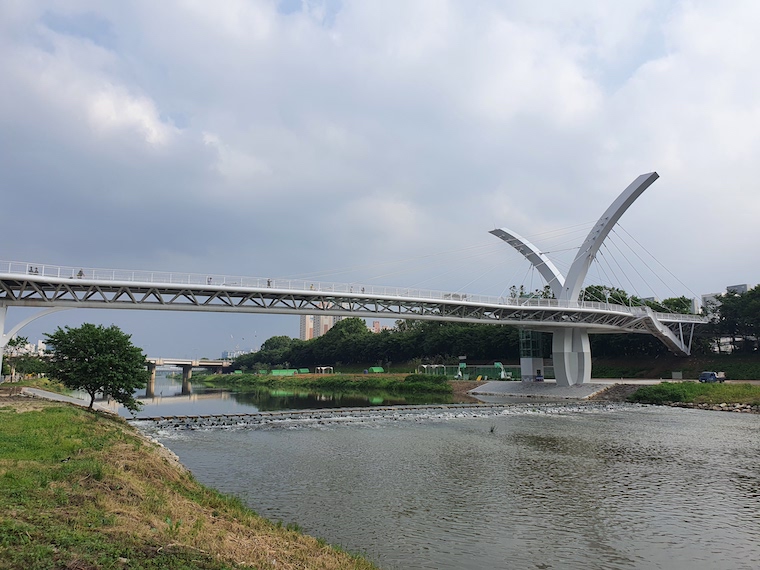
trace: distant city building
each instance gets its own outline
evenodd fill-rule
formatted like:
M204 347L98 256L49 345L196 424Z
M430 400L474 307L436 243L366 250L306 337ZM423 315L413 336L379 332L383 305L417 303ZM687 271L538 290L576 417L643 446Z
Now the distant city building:
M705 310L710 311L710 310L714 311L720 304L718 297L727 293L740 294L744 294L748 292L749 288L749 284L741 284L737 285L732 285L726 286L726 293L716 293L704 294L701 296L702 306Z
M345 317L338 316L331 316L319 314L317 315L303 315L300 317L299 338L302 340L308 340L322 336Z
M368 326L368 328L371 332L375 333L379 333L384 330L389 330L392 328L386 325L381 325L381 322L376 320L377 321L373 321L371 326Z
M745 294L748 290L748 284L740 284L738 285L730 285L726 287L726 291L730 293L739 294Z
M709 294L703 294L701 297L701 303L702 307L706 312L710 312L715 310L720 304L718 297L722 293L711 293Z
M313 336L313 315L301 315L300 317L299 338L302 340L310 340Z
M334 326L335 322L335 317L330 316L326 315L313 315L313 327L312 338L316 338L322 336Z
M255 352L255 350L248 351L242 350L236 350L232 351L223 351L221 354L221 360L232 360L238 357L251 352Z
M31 356L43 356L46 352L46 345L43 341L39 340L34 343L26 343L26 344L8 349L8 352L16 356L24 355Z

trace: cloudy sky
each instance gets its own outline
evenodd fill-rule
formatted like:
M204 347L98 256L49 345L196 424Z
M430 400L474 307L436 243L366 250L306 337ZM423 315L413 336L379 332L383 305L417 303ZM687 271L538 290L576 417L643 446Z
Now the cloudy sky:
M757 284L760 160L760 6L754 1L534 1L172 0L131 2L6 0L0 4L0 260L82 267L143 269L394 285L499 295L510 285L542 286L527 263L487 231L506 226L534 241L561 266L611 201L639 174L656 170L662 177L629 209L589 281L613 283L641 296L694 296L737 283ZM94 322L120 325L150 356L217 356L223 350L254 347L273 334L298 335L298 318L282 316L78 310L42 318L21 332L33 339L60 326ZM30 314L10 308L9 326Z

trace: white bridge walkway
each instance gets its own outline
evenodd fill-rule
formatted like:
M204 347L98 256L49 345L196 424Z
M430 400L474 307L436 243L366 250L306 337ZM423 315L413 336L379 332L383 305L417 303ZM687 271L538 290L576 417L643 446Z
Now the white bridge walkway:
M298 281L215 275L211 278L197 274L148 272L122 270L88 269L46 265L32 266L39 272L31 274L28 263L0 261L0 307L133 309L252 313L313 314L404 319L418 319L514 325L537 329L584 326L594 332L634 332L655 334L677 352L684 346L684 326L706 322L702 316L653 312L649 307L632 307L607 303L535 298L494 297L401 288ZM74 277L81 270L82 277Z

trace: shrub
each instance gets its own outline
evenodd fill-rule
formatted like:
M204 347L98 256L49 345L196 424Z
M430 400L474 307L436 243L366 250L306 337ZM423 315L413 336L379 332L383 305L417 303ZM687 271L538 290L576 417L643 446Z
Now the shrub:
M404 378L404 383L426 383L438 385L444 385L448 383L448 378L443 375L412 374L409 375Z

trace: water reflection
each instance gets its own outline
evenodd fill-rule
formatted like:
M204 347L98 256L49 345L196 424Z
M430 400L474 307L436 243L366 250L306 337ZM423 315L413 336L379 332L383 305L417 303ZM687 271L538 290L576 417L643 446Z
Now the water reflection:
M381 392L365 393L340 393L309 391L294 391L257 388L249 390L236 392L231 395L238 403L247 404L261 411L266 411L355 407L361 407L387 405L400 405L416 403L447 403L452 399L435 394L430 397L406 398L393 394Z
M254 413L260 411L269 411L356 407L454 403L454 398L450 395L437 393L401 395L378 391L364 393L352 392L326 392L296 389L288 390L259 387L239 387L224 389L207 387L198 379L183 388L182 381L165 373L157 375L152 395L146 398L145 392L135 394L144 407L137 415L141 417L177 415L201 415ZM124 417L132 417L131 412L115 404L111 407Z

